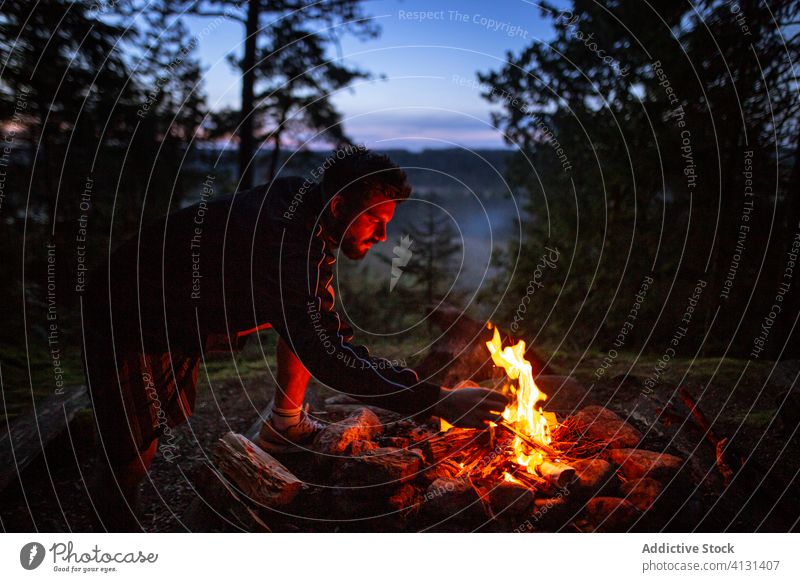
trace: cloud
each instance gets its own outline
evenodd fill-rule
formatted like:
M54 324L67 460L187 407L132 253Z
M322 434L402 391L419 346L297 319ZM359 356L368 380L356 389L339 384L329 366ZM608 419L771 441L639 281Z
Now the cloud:
M484 113L474 116L453 112L402 110L404 111L380 111L364 113L345 119L345 126L350 135L357 141L382 149L400 147L415 149L428 148L462 146L478 148L503 148L508 147L503 141L501 132L482 119Z

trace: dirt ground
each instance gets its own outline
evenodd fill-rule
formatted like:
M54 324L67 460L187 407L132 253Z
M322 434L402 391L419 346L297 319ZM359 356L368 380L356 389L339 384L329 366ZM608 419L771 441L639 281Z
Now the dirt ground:
M232 379L214 383L214 389L199 389L195 412L190 421L175 430L176 459L168 463L162 455L157 455L152 466L149 480L141 486L141 527L147 532L187 531L180 518L196 495L192 483L194 472L210 455L214 444L226 431L245 432L268 404L273 394L274 384L262 376L243 380ZM72 423L71 438L47 448L45 457L24 471L24 489L18 485L9 487L0 498L0 526L6 532L76 532L91 531L91 506L85 483L91 474L94 458L90 416L85 422ZM69 447L69 439L75 444Z
M796 411L782 401L788 390L797 405L797 363L782 371L784 377L772 376L766 384L753 377L717 377L715 384L708 383L700 370L682 382L700 401L705 413L714 421L714 429L722 436L730 436L737 449L745 454L763 475L763 481L754 497L774 499L757 515L744 503L737 524L730 524L734 530L782 531L797 530L800 516L800 497L798 483L800 468L800 441ZM258 374L244 378L214 379L212 391L207 383L199 390L195 413L190 422L176 429L177 457L170 463L159 454L153 464L149 480L142 485L141 526L144 531L189 531L181 518L197 495L193 483L197 471L210 456L213 445L227 431L246 432L272 397L274 385L267 375ZM23 483L10 486L0 497L0 529L9 532L90 532L92 511L85 484L91 472L94 448L91 415L87 412L72 423L68 437L50 445L43 457L24 472ZM593 385L592 399L601 404L617 402L621 396L613 382ZM315 409L329 392L318 387L311 407ZM672 383L665 383L657 393L660 398L670 400ZM592 362L586 362L586 371L592 368ZM587 377L582 379L585 386L590 384Z

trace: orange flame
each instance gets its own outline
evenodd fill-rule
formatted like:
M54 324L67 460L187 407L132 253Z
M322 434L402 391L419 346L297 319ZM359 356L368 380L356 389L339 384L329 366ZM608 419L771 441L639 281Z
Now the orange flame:
M542 409L542 404L546 399L546 395L539 390L532 376L532 366L525 356L526 347L525 342L521 340L514 346L502 347L502 342L497 328L495 328L492 340L486 343L494 363L504 369L509 380L517 382L508 386L510 393L515 397L513 402L503 411L502 418L520 432L531 437L534 441L547 445L551 442L549 426ZM515 437L513 444L515 461L530 473L535 473L535 467L543 462L542 454L538 450L528 454L529 449L519 437Z

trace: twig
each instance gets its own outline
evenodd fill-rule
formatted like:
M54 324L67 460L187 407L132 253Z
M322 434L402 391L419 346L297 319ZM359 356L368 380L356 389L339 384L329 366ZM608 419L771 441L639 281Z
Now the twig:
M728 438L719 439L714 433L710 424L700 409L698 404L689 392L683 387L679 387L678 392L684 404L689 410L692 417L696 423L704 433L705 438L711 443L715 450L717 467L723 478L723 482L727 487L731 483L736 470L731 463L730 456L726 451L728 444Z
M519 438L530 447L535 449L537 448L554 457L558 456L559 453L547 445L533 441L531 438L515 429L514 427L504 421L501 421L496 425L510 432Z

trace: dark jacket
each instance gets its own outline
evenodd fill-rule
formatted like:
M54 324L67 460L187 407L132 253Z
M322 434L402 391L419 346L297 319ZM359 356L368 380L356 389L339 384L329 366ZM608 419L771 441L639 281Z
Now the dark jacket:
M312 375L330 387L368 403L409 414L430 414L439 394L439 386L421 381L412 369L395 367L387 360L371 356L365 347L352 344L352 331L334 310L333 269L335 258L324 238L319 220L324 206L319 189L298 178L280 178L267 185L225 196L210 196L147 227L112 254L108 264L92 275L86 297L87 329L111 329L116 349L143 351L206 349L210 340L222 338L234 350L240 333L269 323L294 351ZM108 323L92 327L91 321Z

